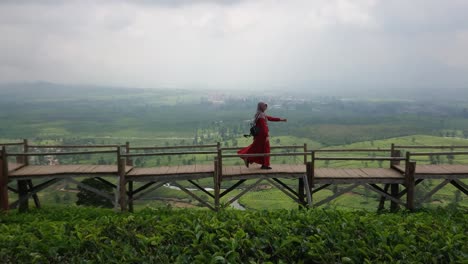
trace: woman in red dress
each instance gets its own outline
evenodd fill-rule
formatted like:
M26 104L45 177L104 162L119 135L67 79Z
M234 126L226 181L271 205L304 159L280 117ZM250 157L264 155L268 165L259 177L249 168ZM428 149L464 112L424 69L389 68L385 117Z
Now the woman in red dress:
M278 118L269 116L264 113L267 109L267 104L263 102L259 102L257 107L257 111L255 115L255 123L259 130L258 134L254 138L253 143L249 146L238 151L238 154L255 154L270 153L269 132L268 125L268 121L276 122L281 121L286 122L287 119ZM270 157L268 156L266 157L254 157L242 158L244 161L246 166L249 167L249 164L254 163L262 164L261 169L271 169L270 164Z

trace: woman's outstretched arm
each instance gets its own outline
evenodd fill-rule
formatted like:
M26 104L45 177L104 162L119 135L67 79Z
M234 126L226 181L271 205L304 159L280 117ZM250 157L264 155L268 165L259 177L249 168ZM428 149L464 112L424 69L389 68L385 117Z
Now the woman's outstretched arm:
M287 120L288 119L277 118L279 117L266 116L268 120L268 121L277 122L282 121L286 122Z

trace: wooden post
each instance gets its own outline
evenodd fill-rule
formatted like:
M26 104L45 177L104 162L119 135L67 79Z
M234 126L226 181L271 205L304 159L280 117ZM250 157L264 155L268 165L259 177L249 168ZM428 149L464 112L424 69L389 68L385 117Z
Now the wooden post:
M307 153L307 143L304 143L303 149L304 153ZM308 164L307 163L307 154L304 154L304 165Z
M222 162L222 152L221 148L218 148L217 158L218 162L218 181L221 186L222 170L223 169Z
M378 209L376 210L380 211L384 209L385 207L385 203L386 197L382 195L380 199ZM387 192L388 192L389 187L390 189L390 184L385 184L384 187L384 191Z
M130 153L130 142L127 141L125 145L125 153L128 154ZM133 161L130 157L126 157L126 165L129 166L133 166Z
M125 177L126 175L126 170L125 159L119 159L118 162L118 170L119 180L118 191L119 199L118 199L121 210L123 212L127 211L127 203L126 205L127 200L126 181Z
M406 157L405 178L407 193L407 209L413 211L415 208L415 181L414 177L416 166L416 162L411 162L410 159L410 152L406 152Z
M398 199L397 197L399 193L399 184L391 184L391 196ZM391 200L390 211L395 212L399 209L399 204Z
M305 205L306 207L305 196L305 189L304 180L303 178L299 178L298 181L298 200L300 201L299 208L300 209L302 209ZM304 164L306 167L306 176L307 174L307 165L308 167L307 158L307 154L304 154ZM306 153L307 153L307 143L304 143L303 146L303 152Z
M41 206L39 198L37 194L38 193L36 193L32 195L36 208L41 208ZM23 164L27 163L25 161L27 157L23 156L17 156L16 159L16 163L19 164ZM33 189L33 185L32 180L28 179L27 182L28 187L30 190Z
M313 161L309 162L308 162L306 166L306 174L308 185L308 190L305 191L308 193L308 198L310 198L309 202L308 200L308 205L313 206L313 195L312 191L313 187L314 169ZM312 156L312 161L314 158L314 153Z
M7 159L6 150L5 146L3 146L1 151L0 162L0 211L8 211L9 207L8 190L8 164Z
M27 139L23 139L23 152L25 153L29 152L29 148L28 141ZM23 161L25 166L29 165L29 156L25 156Z
M312 207L313 203L313 193L312 191L314 187L315 168L315 151L312 151L311 156L311 162L309 166L310 166L310 178L308 182L309 182L310 187L309 191L311 195L311 201L310 203Z
M21 202L19 203L18 208L19 212L24 212L28 210L29 208L29 198L27 197L28 193L28 181L26 180L17 180L18 192L18 198Z
M216 186L215 191L217 194L215 193L215 209L218 210L221 208L220 205L220 191L222 183L222 154L221 143L217 141L217 156L215 162L215 175L214 175L216 182Z
M134 212L133 195L133 181L128 181L128 206L129 212Z
M220 205L220 185L218 179L218 160L216 157L214 160L214 172L213 176L214 188L214 196L215 210L218 211L219 211Z
M133 181L128 181L128 202L127 200L128 208L129 212L134 212L133 193ZM126 165L129 166L133 167L133 160L129 157L128 156L124 159L126 160ZM130 142L127 141L125 145L125 153L128 154L130 153Z
M303 209L303 208L305 205L305 199L304 186L304 182L303 178L298 178L298 198L299 202L298 209Z
M391 157L401 157L401 150L395 150L395 146L393 142L391 145ZM390 163L390 168L394 167L392 166L400 165L400 161L392 160Z
M19 203L18 208L19 212L24 212L28 210L29 206L29 198L27 198L28 192L28 180L18 180L17 183L18 195L18 199L23 200L23 201ZM28 154L29 150L29 146L28 141L27 139L23 139L23 152ZM25 155L24 160L24 164L25 166L29 165L29 157Z

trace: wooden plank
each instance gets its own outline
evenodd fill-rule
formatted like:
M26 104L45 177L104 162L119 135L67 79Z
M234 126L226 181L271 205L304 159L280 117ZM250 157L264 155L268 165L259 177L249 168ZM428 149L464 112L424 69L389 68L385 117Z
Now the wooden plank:
M138 147L140 146L134 147L129 147L130 150L155 150L174 149L184 149L203 148L215 148L219 145L215 144L207 144L205 145L189 145L171 146L163 146L145 147Z
M291 172L294 173L306 173L306 165L302 164L296 164L292 165L288 165L291 167Z
M166 171L166 175L174 175L178 173L176 172L180 169L178 167L180 166L170 166L167 172Z
M393 166L392 167L392 168L400 172L404 173L405 171L405 165L395 165Z
M363 171L367 176L367 178L382 178L403 179L403 175L392 169L380 168L364 168L359 170Z
M178 174L184 174L191 173L195 173L195 169L196 169L195 165L185 165L181 166L178 166L177 173Z
M95 174L107 174L105 173L113 174L117 174L118 172L118 167L115 165L99 165L95 167L94 167L90 173Z
M97 166L98 165L93 165L89 166L83 165L85 166L82 166L75 171L77 173L90 173L94 171L94 170Z
M452 179L451 184L461 191L466 195L468 195L468 186L461 181L457 180L453 180Z
M355 178L355 177L351 175L346 172L348 170L344 169L335 169L335 171L334 172L337 177L342 178Z
M366 175L362 170L358 169L344 169L344 172L348 174L350 177L355 178L364 178Z
M103 154L116 153L116 151L114 150L107 150L105 151L87 151L67 152L31 152L13 153L9 153L9 156L23 156L27 157L34 156L55 156L74 155L94 154Z
M468 174L468 165L461 165L455 164L457 165L447 164L441 164L443 165L438 165L442 168L447 171L451 174Z
M232 167L234 166L224 166L222 169L222 174L228 176L236 175L233 172L233 171Z
M195 165L196 167L195 171L198 173L212 173L214 172L214 168L212 164L197 164Z
M265 179L264 178L260 178L253 184L247 187L237 195L233 198L227 201L224 206L225 208L227 207L235 201L237 200L246 193L255 187L261 182Z
M8 164L8 171L10 172L16 170L21 167L23 166L23 164L10 162Z
M10 206L11 209L15 209L18 205L28 199L35 194L44 189L62 180L63 179L59 179L55 178L56 179L52 179L39 184L40 185L36 185L33 190L30 190L30 191L27 195L12 203Z
M417 202L420 204L424 202L434 195L434 194L446 185L452 181L448 179L445 179L445 180L435 187L422 198Z
M133 195L132 201L137 200L143 197L147 194L163 186L163 185L167 183L164 181L165 182L160 182L155 185L152 187L144 191L143 191L144 189L136 195L134 197ZM151 183L151 185L153 184L155 183Z
M437 165L416 165L416 174L450 174L450 172L442 168L441 166Z
M170 168L172 167L168 166L162 166L164 167L160 167L140 168L135 168L128 173L127 176L135 177L140 176L150 176L167 175Z
M55 165L51 166L45 165L34 165L32 166L27 166L19 169L10 173L10 177L27 176L36 176L59 175L63 175L67 174L71 175L80 174L78 175L99 174L117 174L117 167L114 165Z
M363 186L368 189L377 193L385 197L394 203L397 204L405 205L405 203L397 198L392 196L376 185L374 184L369 184L371 185L364 184Z
M216 211L216 209L199 197L195 194L190 191L184 187L175 182L172 184L178 187L184 192L192 197L205 206L214 211Z
M282 184L277 183L271 179L265 179L289 197L296 202L296 203L301 204L301 202L298 198L291 194L291 193L288 189L281 185ZM296 195L298 194L294 192Z
M248 171L254 168L248 168L244 166L240 166L239 169L239 175L244 175L250 172ZM252 166L253 166L253 164L249 165Z
M346 193L352 190L360 185L362 185L357 183L340 190L334 194L322 200L314 205L315 206L317 207L324 204L329 202Z
M316 167L315 172L314 178L330 178L330 176L326 169L327 168L317 168Z

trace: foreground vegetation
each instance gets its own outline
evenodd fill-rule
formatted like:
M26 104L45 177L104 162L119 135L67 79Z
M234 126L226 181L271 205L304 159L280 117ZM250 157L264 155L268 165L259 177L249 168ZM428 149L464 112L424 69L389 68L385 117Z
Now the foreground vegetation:
M461 262L468 257L467 234L468 219L466 210L457 208L439 209L409 213L405 212L380 214L364 212L350 212L335 210L300 210L252 211L244 212L229 210L218 213L196 210L147 209L134 214L119 214L109 210L73 207L65 208L54 207L23 214L13 212L0 216L0 257L3 263L24 262L49 263L83 263L89 261L113 263L224 263L228 262L247 263L273 262L278 263L353 263L400 262L437 263Z

